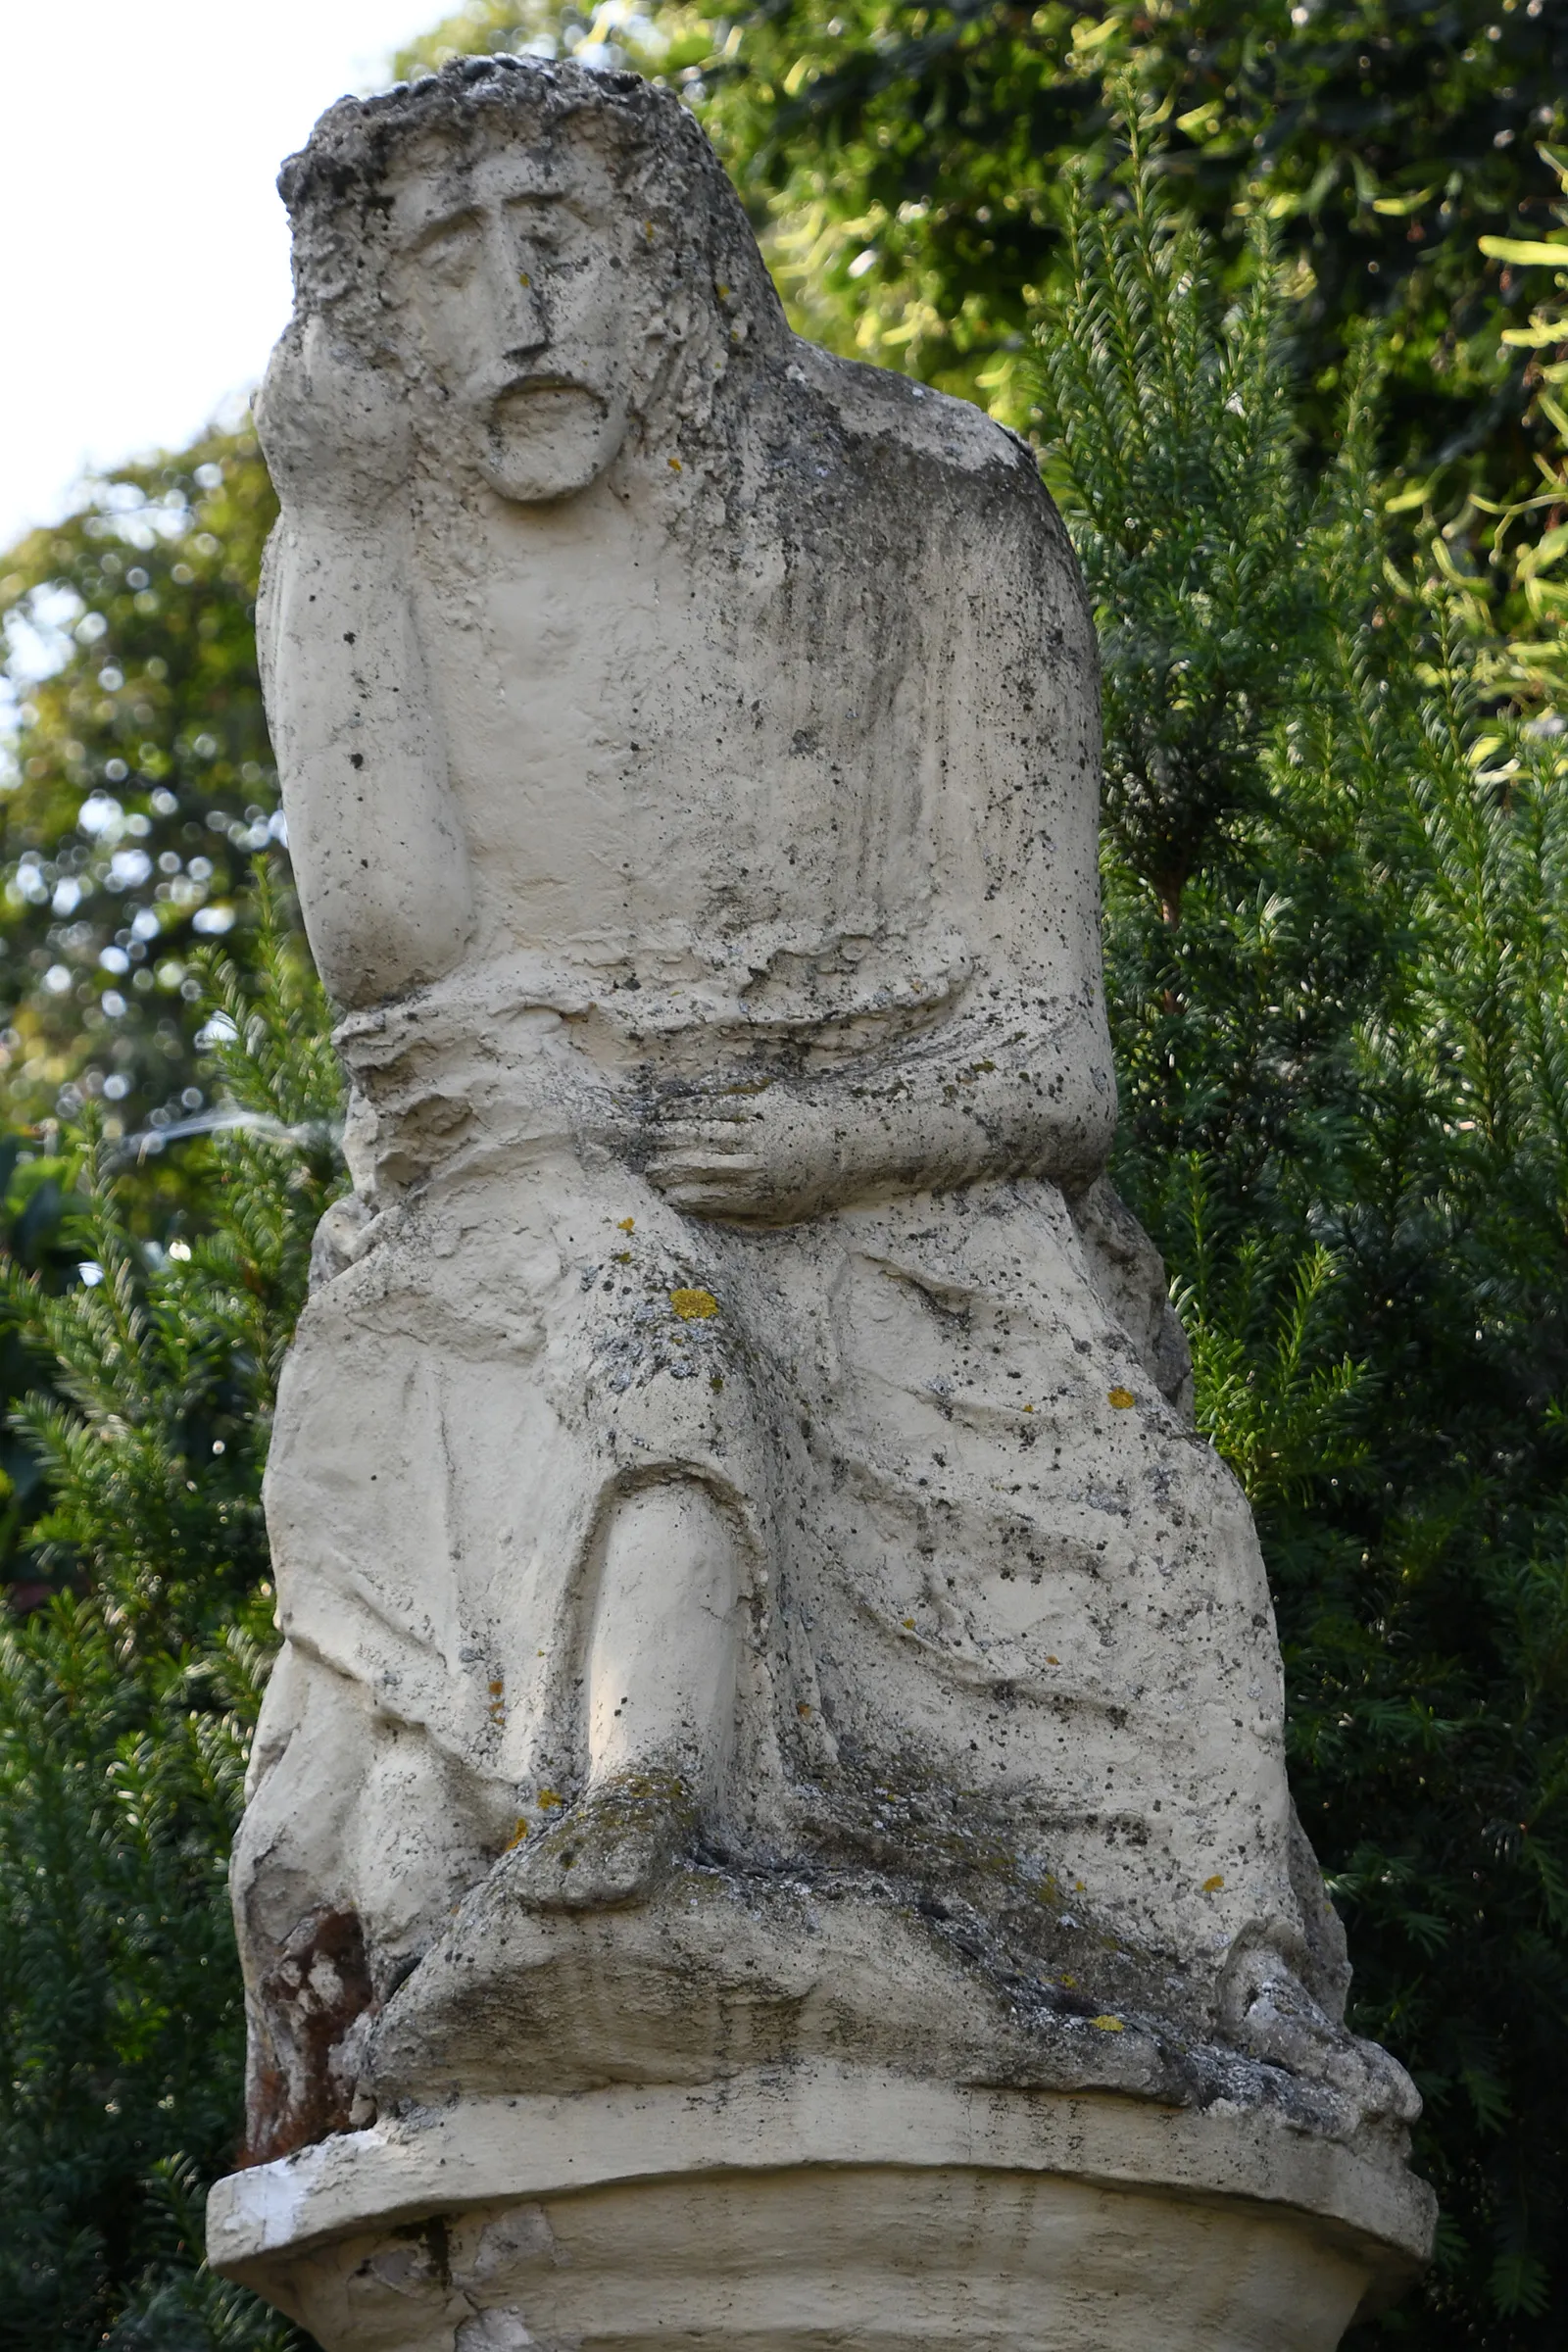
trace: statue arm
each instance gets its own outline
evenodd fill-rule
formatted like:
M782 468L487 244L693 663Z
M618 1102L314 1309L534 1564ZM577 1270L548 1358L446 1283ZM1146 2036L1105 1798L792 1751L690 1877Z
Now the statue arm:
M1092 1179L1104 1165L1115 1122L1116 1099L1109 1039L1098 992L1087 1002L1051 1006L998 1000L981 1013L958 1019L927 1048L901 1055L886 1074L863 1073L846 1083L865 1121L866 1142L860 1147L868 1177L931 1186L1026 1173L1073 1184Z
M978 970L955 1012L920 1042L868 1054L833 1075L668 1105L647 1173L680 1207L707 1216L782 1222L891 1185L909 1192L1030 1173L1078 1188L1104 1167L1116 1119L1116 1097L1102 985L1097 841L1100 763L1098 659L1093 624L1064 533L1030 471L1027 487L987 516L986 545L934 560L932 605L947 597L946 638L966 653L954 668L970 684L949 702L947 742L953 777L939 870L955 925L973 946Z
M307 336L300 348L279 346L257 413L282 502L282 514L269 551L259 616L269 713L280 771L291 851L308 936L326 987L345 1008L361 1008L441 976L459 960L470 926L470 886L408 590L413 548L402 484L407 463L389 394L367 368L338 362Z
M739 1221L789 1222L890 1185L904 1191L940 1190L989 1177L1037 1175L1078 1187L1102 1169L1114 1128L1116 1102L1108 1036L1097 990L1085 1004L1054 1009L999 1001L947 1026L936 1040L809 1082L778 1080L756 1091L740 1088L671 1102L662 1119L648 1174L675 1204L694 1214Z

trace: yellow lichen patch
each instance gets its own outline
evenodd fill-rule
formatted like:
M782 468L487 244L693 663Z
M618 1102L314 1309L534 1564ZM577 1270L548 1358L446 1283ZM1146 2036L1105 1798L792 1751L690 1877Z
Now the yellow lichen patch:
M797 1715L803 1719L809 1717L811 1709L808 1703L800 1700L797 1704Z
M668 467L677 474L682 471L682 464L679 459L672 456L667 459Z
M906 1617L901 1621L902 1625L905 1630L915 1630L916 1622L913 1618Z
M500 1679L493 1679L488 1686L489 1691L492 1697L500 1697L504 1691L504 1681Z
M550 1788L543 1788L538 1793L537 1802L541 1809L561 1807L566 1802L564 1797Z
M1124 2021L1112 2014L1102 2014L1090 2021L1093 2026L1102 2031L1119 2033L1125 2031Z
M631 1263L631 1252L627 1250L612 1252L612 1263L625 1265Z
M1055 1656L1048 1653L1047 1660L1048 1665L1055 1666L1059 1665L1059 1659Z
M509 1851L514 1849L529 1836L529 1826L526 1819L519 1817L513 1835L504 1850Z
M719 1312L718 1301L710 1291L700 1288L679 1288L669 1294L670 1304L675 1314L683 1320L699 1320L711 1318Z
M1119 1385L1108 1392L1108 1401L1115 1409L1124 1410L1133 1408L1137 1401L1133 1393Z
M628 1216L618 1222L617 1230L627 1234L635 1230L635 1218Z
M1034 1414L1035 1408L1032 1402L1024 1405L1022 1409L1025 1414Z
M1225 1883L1224 1874L1215 1874L1203 1882L1201 1890L1206 1894L1215 1893L1223 1889Z

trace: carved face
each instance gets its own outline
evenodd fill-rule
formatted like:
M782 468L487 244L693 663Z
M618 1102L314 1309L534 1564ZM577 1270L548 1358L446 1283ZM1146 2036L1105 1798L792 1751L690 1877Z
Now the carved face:
M397 292L416 318L427 363L450 400L452 416L483 476L500 494L521 504L551 501L582 490L611 464L625 433L630 372L626 329L631 224L603 166L586 151L510 150L464 160L408 179L393 202Z

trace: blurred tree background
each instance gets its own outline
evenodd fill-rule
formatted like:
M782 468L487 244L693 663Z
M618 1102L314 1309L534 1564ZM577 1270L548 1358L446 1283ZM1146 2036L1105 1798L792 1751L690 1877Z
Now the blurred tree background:
M1257 1507L1286 1646L1297 1792L1351 1932L1357 2022L1405 2059L1428 2100L1417 2152L1445 2202L1440 2259L1426 2287L1365 2332L1426 2348L1545 2352L1568 2328L1568 275L1566 0L1028 10L771 0L754 10L472 0L398 63L405 74L500 46L633 65L674 84L716 139L803 331L976 399L1034 435L1091 582L1105 659L1105 945L1123 1099L1116 1176L1165 1250L1198 1363L1200 1417ZM310 1226L339 1181L327 1015L287 921L287 877L255 666L252 600L272 496L244 425L94 485L72 516L0 560L12 692L0 965L9 1137L0 1147L8 1307L0 1340L0 1555L13 1620L0 1664L1 2345L283 2346L289 2332L199 2268L201 2189L231 2157L240 2031L221 1871L270 1631L259 1490L274 1373L301 1298Z
M206 1102L195 1060L198 985L189 968L193 944L222 934L235 919L234 887L254 854L275 837L276 786L256 667L254 611L261 552L277 508L253 434L212 432L178 457L122 468L58 526L34 532L4 561L0 601L17 719L3 804L4 1074L12 1115L34 1122L103 1101L110 1133L174 1124Z
M140 1187L95 1106L65 1137L64 1227L80 1278L62 1287L10 1260L0 1287L8 1329L33 1358L35 1384L14 1418L40 1470L45 1505L28 1530L30 1560L52 1596L28 1592L0 1642L0 2346L178 2352L205 2346L281 2352L294 2331L202 2267L203 2191L236 2157L243 2094L243 2011L227 1902L226 1864L252 1730L275 1637L260 1492L278 1367L302 1300L314 1225L341 1181L335 1136L341 1096L324 1004L296 932L282 926L264 885L238 959L205 951L198 968L211 1044L202 1075L233 1114L223 1126L180 1150L180 1234L164 1247L146 1240Z

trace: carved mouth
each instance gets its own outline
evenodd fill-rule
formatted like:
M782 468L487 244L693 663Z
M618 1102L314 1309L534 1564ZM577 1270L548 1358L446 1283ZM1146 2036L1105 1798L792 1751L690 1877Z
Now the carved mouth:
M480 465L489 482L503 497L525 504L547 502L576 493L596 478L612 457L620 436L612 402L582 383L563 377L541 374L512 379L490 402Z
M515 379L491 403L490 431L505 439L569 430L597 429L608 416L608 402L590 388L561 377L541 375Z

